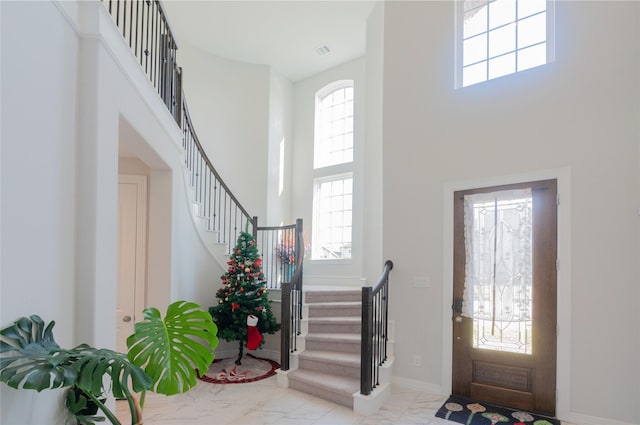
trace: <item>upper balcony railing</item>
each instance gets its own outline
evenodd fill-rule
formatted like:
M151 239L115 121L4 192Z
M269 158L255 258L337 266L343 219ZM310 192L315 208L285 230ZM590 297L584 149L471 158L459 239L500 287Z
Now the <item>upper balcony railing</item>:
M177 44L160 3L156 0L102 0L105 6L114 19L123 37L130 47L143 70L148 77L177 123L180 123L182 108L181 102L182 96L181 73L176 61Z

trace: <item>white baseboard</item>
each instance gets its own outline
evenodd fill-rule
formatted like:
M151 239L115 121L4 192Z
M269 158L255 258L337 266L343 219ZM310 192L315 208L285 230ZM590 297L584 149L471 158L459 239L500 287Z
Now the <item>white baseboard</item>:
M593 416L570 412L568 418L562 418L563 423L568 422L574 425L638 425L633 423L627 422L618 421L611 419L602 418Z
M439 385L434 384L416 380L408 378L398 377L393 376L392 381L393 385L403 388L440 395L448 395L443 392L443 388Z

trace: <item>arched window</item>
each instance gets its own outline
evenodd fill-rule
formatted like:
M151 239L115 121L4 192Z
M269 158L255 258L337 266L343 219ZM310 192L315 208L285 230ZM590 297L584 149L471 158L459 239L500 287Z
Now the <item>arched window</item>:
M354 98L353 81L348 80L335 83L329 86L330 90L322 90L316 98L316 132L314 144L314 165L315 169L353 161L353 102Z

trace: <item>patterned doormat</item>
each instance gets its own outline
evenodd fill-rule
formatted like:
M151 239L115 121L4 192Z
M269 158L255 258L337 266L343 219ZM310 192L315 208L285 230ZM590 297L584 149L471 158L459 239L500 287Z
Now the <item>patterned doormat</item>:
M275 375L276 371L280 366L276 361L256 357L250 354L246 354L242 359L241 365L235 365L236 357L224 359L215 359L205 374L198 378L202 381L217 384L231 384L255 382Z
M558 420L535 414L514 410L468 399L463 397L451 396L438 411L435 416L466 425L561 425L560 421Z

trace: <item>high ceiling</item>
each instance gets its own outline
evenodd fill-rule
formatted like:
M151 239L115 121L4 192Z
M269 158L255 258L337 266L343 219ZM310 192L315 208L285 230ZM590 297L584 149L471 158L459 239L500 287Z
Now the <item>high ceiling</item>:
M273 69L294 82L304 79L317 73L365 54L366 22L375 2L368 0L344 1L333 0L315 1L300 0L294 1L246 1L242 0L222 1L164 0L163 5L179 45L186 42L217 56L244 62L271 65ZM315 50L323 46L328 47L329 52L320 56Z

